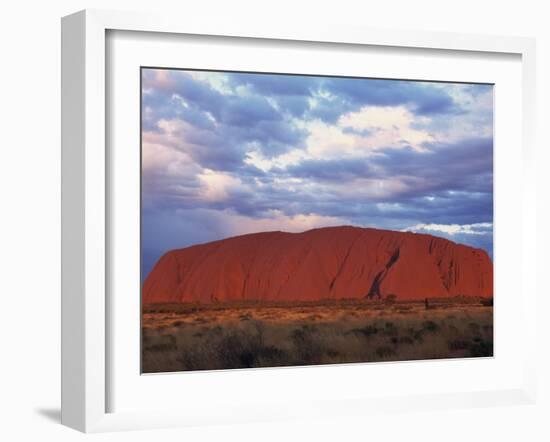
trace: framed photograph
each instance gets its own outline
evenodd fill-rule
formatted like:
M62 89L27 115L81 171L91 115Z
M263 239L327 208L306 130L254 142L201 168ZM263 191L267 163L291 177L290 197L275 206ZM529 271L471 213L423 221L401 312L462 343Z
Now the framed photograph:
M142 373L456 358L493 356L493 84L452 83L370 78L141 67L141 163Z
M381 410L437 409L533 402L535 394L534 349L536 290L533 276L535 187L533 173L534 43L531 39L313 26L305 28L211 23L106 11L85 11L63 18L62 311L62 422L85 432L344 415L362 415Z

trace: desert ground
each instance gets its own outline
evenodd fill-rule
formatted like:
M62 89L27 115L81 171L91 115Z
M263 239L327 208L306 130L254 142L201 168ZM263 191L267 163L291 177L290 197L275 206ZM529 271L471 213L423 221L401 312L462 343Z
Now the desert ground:
M327 364L453 358L488 357L493 355L493 312L492 299L455 297L448 299L435 299L419 302L359 301L327 301L314 303L261 305L253 303L200 305L196 304L156 304L143 306L142 319L142 369L143 373Z

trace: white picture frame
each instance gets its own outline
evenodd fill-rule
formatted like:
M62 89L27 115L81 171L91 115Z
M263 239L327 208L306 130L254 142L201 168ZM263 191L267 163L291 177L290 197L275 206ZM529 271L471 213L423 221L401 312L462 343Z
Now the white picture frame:
M521 151L521 255L521 315L522 332L526 338L533 337L535 332L536 294L533 260L536 255L535 220L536 187L534 170L535 40L525 38L367 29L317 25L295 28L281 24L250 23L238 24L201 21L194 18L168 17L145 14L87 10L63 18L62 23L62 418L62 424L86 432L193 425L220 422L246 422L260 420L350 414L367 414L375 410L394 411L410 409L448 408L534 402L536 395L534 338L526 340L521 381L505 388L457 393L433 392L423 395L378 397L376 403L367 397L350 398L333 396L312 401L309 408L236 404L234 413L209 415L199 411L193 415L175 410L109 412L108 395L112 386L109 379L110 349L107 330L112 320L107 297L108 275L108 244L112 233L108 228L112 200L109 194L106 120L109 116L106 68L109 62L106 38L109 31L133 31L169 34L267 39L275 41L372 46L382 48L425 49L448 51L466 51L477 54L509 54L521 57Z

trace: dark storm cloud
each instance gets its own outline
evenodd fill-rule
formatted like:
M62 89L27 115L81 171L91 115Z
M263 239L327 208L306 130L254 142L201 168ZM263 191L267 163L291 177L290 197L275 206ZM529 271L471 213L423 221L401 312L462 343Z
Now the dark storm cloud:
M339 181L356 178L372 178L387 179L399 177L410 184L410 190L395 193L395 198L401 198L405 194L418 195L418 192L441 192L451 190L475 192L492 192L493 139L470 139L451 144L434 144L426 145L426 152L420 152L410 147L380 149L368 157L325 160L306 160L277 172L288 175L319 180L334 180Z
M282 120L272 121L262 120L256 124L248 126L228 126L223 129L222 136L232 143L248 143L257 142L260 147L261 152L267 157L271 157L286 152L288 149L301 147L304 140L307 135L306 131L286 122Z
M372 170L368 159L364 158L348 158L346 159L316 160L307 160L303 161L298 164L287 167L282 173L291 176L318 180L323 181L336 181L340 182L349 180L358 177L372 177L377 175Z
M434 86L434 84L424 82L396 81L334 77L325 77L234 73L229 75L229 84L236 86L246 86L257 93L275 98L281 109L299 117L317 118L329 123L335 123L343 113L355 111L365 106L393 106L404 105L417 115L426 115L459 113L463 111L444 88ZM309 99L315 99L315 105L311 108Z
M360 80L341 78L331 78L324 82L323 87L336 97L341 97L342 101L356 104L360 106L370 105L387 106L408 105L417 115L428 115L436 113L455 113L459 110L458 106L446 91L431 84L419 82L376 80Z
M298 118L303 117L310 108L310 104L308 99L304 97L298 96L279 96L277 99L277 103L280 108L285 112L287 112L293 116Z
M288 75L277 75L246 73L231 73L227 75L228 81L231 85L236 86L244 85L249 86L255 91L260 94L270 96L309 96L317 90L324 79L323 77Z
M226 105L221 107L218 113L218 117L219 121L229 126L248 127L253 127L264 122L281 121L282 117L269 103L265 98L256 96L250 97L240 97L227 100Z
M429 194L430 201L426 196L394 195L376 200L364 198L360 199L353 193L353 184L350 184L351 192L347 195L328 191L313 193L303 190L293 191L271 187L255 193L253 199L246 202L234 200L231 207L241 213L245 213L251 216L262 216L268 209L277 209L287 215L292 216L302 213L314 213L325 216L333 216L348 219L362 225L369 225L376 221L376 225L383 226L388 219L392 219L394 223L394 228L405 228L411 224L426 223L455 224L470 224L484 222L492 222L492 194L475 194L467 192L438 192Z
M294 117L302 117L310 108L309 99L315 95L319 90L322 80L320 77L312 77L288 75L282 75L278 76L259 74L237 73L228 74L228 83L235 87L246 86L254 93L269 97L274 98L280 111L288 113Z
M428 144L424 146L429 150L425 152L419 152L409 147L401 149L385 149L373 159L373 164L383 167L385 177L396 176L404 176L421 177L423 181L429 183L427 190L458 190L476 192L492 192L493 142L492 138L482 139L468 139L452 144Z
M307 133L297 127L268 101L264 96L256 95L251 96L225 95L216 90L206 83L195 79L185 72L164 72L167 78L161 87L154 87L153 71L144 71L143 116L143 130L159 131L158 122L162 119L166 120L175 119L187 122L194 127L204 131L187 130L185 136L192 144L212 150L206 155L194 154L198 160L205 159L204 167L215 167L227 170L235 168L245 158L246 144L255 142L265 156L270 157L300 146ZM291 107L297 112L299 103L290 103Z
M316 97L316 105L306 113L311 118L317 118L327 123L335 124L342 114L356 111L366 106L406 106L414 115L425 116L462 113L462 109L444 89L439 88L421 83L378 80L337 79L329 79L322 85L323 90L329 94Z

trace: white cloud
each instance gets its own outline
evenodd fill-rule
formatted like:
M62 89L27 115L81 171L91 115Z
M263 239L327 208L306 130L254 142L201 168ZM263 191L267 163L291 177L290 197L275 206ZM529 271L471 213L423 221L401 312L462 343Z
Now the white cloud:
M329 125L318 120L316 120L306 124L305 126L309 133L306 143L308 156L315 159L330 158L341 158L347 156L352 156L360 154L361 146L358 142L361 137L353 134L344 133L341 128L333 125Z
M285 215L281 210L270 210L263 218L252 218L225 211L223 219L226 227L232 235L236 235L259 232L274 231L300 232L315 228L351 224L347 220L338 217L324 216L312 213L308 214L300 214L293 216Z
M294 149L277 156L269 158L263 155L259 147L254 143L250 143L250 150L246 152L246 156L244 160L245 163L256 167L266 173L274 167L286 168L290 165L294 165L300 163L301 161L310 157L307 152L301 149Z
M455 84L434 84L434 87L444 88L447 93L452 97L458 108L462 108L467 110L467 112L454 114L447 114L434 118L433 130L438 140L450 143L455 143L464 139L477 138L490 138L493 134L493 126L492 122L493 110L493 91L491 87L487 87L482 89L478 89L476 94L472 94L471 85Z
M414 123L428 124L429 118L414 116L409 110L402 106L393 107L375 106L370 106L342 116L336 125L328 124L320 120L306 121L296 121L295 124L308 132L305 149L297 148L275 157L269 158L262 155L258 146L251 145L245 160L247 164L253 165L266 172L275 167L285 167L296 164L304 160L320 160L348 158L363 158L368 156L378 149L389 147L396 148L410 146L419 151L425 151L421 143L434 141L434 136L426 130L413 128ZM350 128L357 132L345 131Z
M144 175L152 174L156 173L165 177L180 177L184 178L195 175L200 170L200 166L193 162L187 153L168 147L166 145L148 142L144 142L143 146L142 167Z
M487 235L492 234L492 223L477 223L473 224L465 224L461 225L457 224L418 224L403 230L417 232L421 231L440 232L450 235L462 234L473 235Z
M218 202L226 200L229 196L231 192L239 189L245 187L241 181L241 180L230 175L221 172L217 172L209 169L204 169L197 177L201 184L199 192L199 199L209 202Z
M143 132L142 139L145 142L153 142L157 144L161 144L167 147L176 148L183 151L188 149L189 145L184 136L186 132L197 132L197 129L189 123L183 120L177 119L172 119L168 120L164 119L160 119L156 125L163 131L161 132Z
M285 168L290 165L294 165L304 160L320 160L348 158L359 158L369 156L377 149L390 146L396 148L409 145L418 150L423 150L420 143L433 141L433 137L426 131L415 129L411 126L415 118L405 107L366 107L359 111L347 114L340 118L337 125L330 125L320 120L306 121L296 121L296 125L308 132L305 149L297 148L275 157L268 158L262 155L258 146L251 145L244 162L255 166L266 172L275 167ZM346 128L356 129L358 133L345 131ZM360 131L368 131L368 134L361 134Z
M403 106L366 106L357 112L349 113L339 118L338 125L343 128L349 127L358 131L367 131L369 135L361 138L362 145L372 149L387 147L396 147L408 145L419 151L426 150L422 147L422 143L434 141L434 136L425 130L414 128L412 123L421 124L427 124L430 120L429 118L416 116Z
M232 94L232 91L228 84L227 85L226 77L217 72L199 71L186 71L187 75L191 76L195 80L201 81L206 83L213 89L225 95Z

